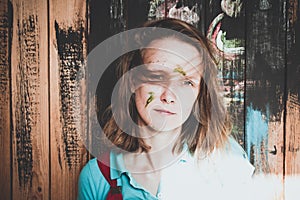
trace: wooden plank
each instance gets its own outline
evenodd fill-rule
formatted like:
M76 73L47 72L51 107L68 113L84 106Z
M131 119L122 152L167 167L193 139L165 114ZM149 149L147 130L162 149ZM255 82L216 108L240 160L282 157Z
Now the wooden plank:
M86 109L84 69L83 62L86 57L87 51L87 17L87 5L86 1L69 0L63 1L57 0L49 1L50 5L50 64L51 68L50 73L51 86L50 91L50 104L51 112L50 116L51 136L51 199L76 199L79 173L87 161L87 153L80 136L87 131L86 118Z
M283 0L273 4L268 0L261 0L259 1L247 1L247 7L246 12L247 20L246 29L247 33L246 48L246 128L246 149L249 157L256 168L256 173L275 173L282 177L283 173L284 145L283 139L284 137L284 114L284 85L285 79L284 75L285 69L285 28L286 24L285 19L285 1Z
M94 24L93 25L89 27L88 51L89 52L93 50L98 44L107 38L111 35L110 30L111 23L110 14L110 1L104 0L106 1L102 1L92 0L89 3L89 18L90 24Z
M12 26L10 18L11 11L11 7L9 1L5 0L0 2L0 103L1 101L0 108L0 156L1 160L0 171L0 193L3 199L11 199L11 150L11 139L10 135L11 131L10 126L11 126L10 121L11 116L10 109L10 97L11 93L10 88L10 72L11 68L10 64L11 52L11 30Z
M197 27L201 32L204 36L206 34L208 27L211 21L209 21L205 18L207 18L207 12L206 7L209 2L206 1L196 0L197 6L198 4L197 13L199 17L199 21L197 25Z
M12 73L12 110L13 144L13 161L12 165L13 173L13 186L12 199L48 199L49 193L49 131L48 77L48 41L47 34L48 30L47 25L47 2L38 0L12 0L13 14L13 29L12 52Z
M133 0L128 0L124 2L126 7L125 6L126 11L124 12L125 16L123 17L124 23L124 25L127 21L127 25L126 28L129 29L135 28L139 26L145 22L146 21L147 21L148 14L149 0L137 0L139 1ZM126 22L125 20L126 18Z
M217 63L218 61L219 76L223 81L224 98L233 122L233 127L232 134L243 147L244 143L244 112L245 72L245 27L245 5L240 3L239 1L214 1L207 4L207 17L211 20L207 32L207 37L213 44L216 55Z
M205 9L206 10L204 18L200 20L205 20L205 30L208 30L210 25L214 18L215 18L222 12L221 7L221 0L217 0L215 1L206 1L205 5L204 3Z
M299 194L298 196L300 181L300 92L299 88L300 84L300 59L299 55L300 49L300 4L299 0L289 0L287 6L287 19L288 23L287 32L287 65L286 82L287 80L286 91L287 98L286 105L286 117L285 134L286 138L285 143L285 158L284 163L285 169L285 199L299 199Z
M299 57L300 47L300 17L299 12L300 12L298 0L288 0L288 17L287 19L289 23L288 32L287 42L288 46L287 53L287 86L286 120L286 145L285 174L289 176L295 176L300 174L300 93L299 89L300 83L300 61Z
M286 127L286 149L285 170L285 174L288 176L296 176L300 174L300 109L299 94L295 94L289 91L287 105Z

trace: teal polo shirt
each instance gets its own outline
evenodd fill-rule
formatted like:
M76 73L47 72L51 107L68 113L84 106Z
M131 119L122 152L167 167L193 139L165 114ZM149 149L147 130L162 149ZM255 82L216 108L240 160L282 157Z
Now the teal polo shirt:
M249 162L245 152L239 144L233 139L229 137L227 147L220 152L216 151L202 161L199 167L195 164L195 159L187 149L185 144L182 156L164 171L156 196L152 194L135 181L131 174L125 167L123 155L112 152L110 153L111 179L117 179L117 185L122 187L123 200L136 200L187 199L186 197L190 195L192 199L197 196L207 191L222 191L217 189L218 187L225 188L232 188L232 185L237 186L250 179L255 168ZM97 160L94 158L88 162L82 170L79 178L78 193L78 200L105 200L109 190L110 186L98 167Z
M159 200L161 195L160 188L155 196L149 192L136 182L135 180L125 167L123 156L123 154L110 153L110 161L111 169L110 167L111 175L111 179L117 179L117 186L122 186L122 191L123 199L146 200ZM88 162L81 172L79 179L79 183L78 200L105 200L109 190L110 186L101 172L98 166L96 157Z

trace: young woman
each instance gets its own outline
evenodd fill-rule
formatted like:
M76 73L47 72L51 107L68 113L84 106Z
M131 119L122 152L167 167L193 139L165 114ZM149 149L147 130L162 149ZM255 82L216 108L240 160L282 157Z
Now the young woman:
M138 50L130 52L123 56L118 66L119 80L115 87L110 108L111 114L104 127L104 133L109 142L105 142L108 148L106 152L110 166L109 171L109 178L115 180L124 199L214 199L226 194L236 186L240 186L250 180L254 169L248 161L242 148L230 137L231 125L226 109L223 102L217 79L217 71L210 46L205 38L196 28L182 21L174 19L164 19L156 21L147 22L136 36L136 42L141 45ZM80 174L78 199L106 199L111 188L103 171L100 169L96 158L89 161ZM101 158L104 156L98 156L100 162L106 162Z

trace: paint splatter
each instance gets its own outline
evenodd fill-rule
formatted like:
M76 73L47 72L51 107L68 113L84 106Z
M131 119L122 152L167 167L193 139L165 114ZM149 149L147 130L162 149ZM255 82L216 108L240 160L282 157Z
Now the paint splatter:
M61 114L62 132L62 137L64 144L64 153L66 161L70 169L74 165L80 163L80 152L79 143L80 139L79 137L80 133L79 133L81 121L81 116L80 101L81 95L80 84L79 82L82 77L84 56L84 45L84 28L82 22L77 22L74 27L62 28L55 20L55 26L57 45L60 62L60 69L59 73L60 81L60 87L59 91L60 97Z
M246 137L247 145L247 149L246 147L248 157L254 159L255 166L257 172L264 170L265 170L265 166L263 166L266 162L267 161L268 151L266 150L268 146L268 134L269 112L269 107L267 104L266 109L266 115L262 113L262 111L257 110L253 109L252 105L250 105L247 109Z
M146 107L154 100L154 92L149 92L149 96L150 95L146 102L145 108Z
M278 13L285 13L284 7L280 6L280 4L272 4L272 12L257 12L250 14L249 18L250 20L248 25L250 31L247 32L247 38L253 38L248 41L247 47L253 47L247 49L247 75L247 101L252 103L254 108L263 112L266 113L265 108L267 101L269 104L269 110L272 121L281 121L281 114L284 109L284 104L282 100L284 99L285 80L286 60L287 38L285 28L287 19L282 15L278 15ZM249 8L253 9L257 4L253 1L249 2ZM277 35L273 34L274 30L280 30ZM248 84L248 81L253 81L252 85Z
M8 116L7 117L4 113L9 109L8 107L10 95L9 88L10 76L9 72L11 69L10 70L11 47L12 31L11 33L12 25L12 20L9 15L10 15L11 9L6 9L8 10L2 11L0 13L0 47L1 45L0 54L0 100L1 104L0 105L0 110L1 112L0 119L3 123L4 122L6 121ZM5 132L7 131L3 129L1 129L5 127L0 126L0 135ZM6 5L1 5L4 6Z
M1 13L0 18L0 44L1 48L0 53L0 92L0 98L7 93L9 81L9 62L10 54L9 50L10 36L10 27L8 13Z
M179 66L175 68L174 71L175 72L177 72L183 75L184 76L186 76L186 72L184 71L182 67Z
M22 20L18 20L17 24L18 34L18 45L21 59L18 64L16 83L16 108L15 113L16 123L15 121L17 155L19 183L22 187L29 183L32 187L33 166L32 143L32 132L35 131L37 123L40 121L40 116L39 107L40 103L37 97L40 96L39 91L40 80L39 63L39 38L38 19L36 15L29 15L26 19L25 16Z
M1 1L0 4L0 103L0 134L1 158L1 166L5 166L1 170L1 181L0 185L1 195L1 199L11 199L11 182L12 178L10 173L11 171L11 162L9 158L11 154L10 152L11 146L11 136L10 138L11 130L11 123L9 122L11 118L10 105L11 94L10 87L10 83L11 79L10 75L11 67L11 56L12 22L12 7L10 1Z

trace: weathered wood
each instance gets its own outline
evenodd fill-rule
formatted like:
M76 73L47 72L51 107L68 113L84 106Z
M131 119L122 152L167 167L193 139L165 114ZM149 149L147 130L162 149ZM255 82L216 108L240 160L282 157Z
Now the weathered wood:
M284 153L283 140L284 134L283 125L284 101L283 103L284 93L284 83L285 79L284 75L285 67L285 28L286 24L285 19L285 1L280 1L272 4L269 0L261 1L247 1L247 7L246 12L247 18L246 31L247 35L246 46L246 128L246 148L248 155L256 167L256 172L274 173L283 175L283 159Z
M289 0L287 8L288 14L287 20L289 22L287 42L288 46L287 53L287 78L286 76L287 83L286 92L287 96L286 109L286 143L285 150L286 154L285 163L285 174L288 176L294 176L300 174L300 93L299 89L300 83L300 61L299 57L300 47L300 21L300 17L299 0Z
M128 0L126 1L125 2L125 7L126 5L124 12L124 23L127 22L127 24L126 28L129 29L137 27L144 23L146 21L147 21L148 14L149 0L141 0L137 1L135 0Z
M215 1L206 1L204 5L205 7L205 17L201 19L204 20L205 20L204 27L205 25L205 30L208 30L211 23L215 17L222 12L221 7L221 0L217 0Z
M232 135L236 138L241 145L244 145L244 101L245 83L244 85L245 77L245 38L246 34L245 27L245 5L237 2L239 1L223 1L214 1L207 4L206 16L208 21L210 19L210 24L207 31L207 37L213 44L218 65L220 77L223 81L223 89L225 102L232 117L233 125Z
M294 95L296 94L289 93L288 97L287 106L286 127L286 147L285 172L287 176L295 175L299 175L300 173L300 119L300 108L299 95Z
M87 1L68 0L64 1L54 0L49 2L50 6L49 10L50 16L49 24L50 32L50 78L51 82L50 93L50 103L51 113L50 117L51 135L51 178L51 199L76 199L77 193L78 178L80 171L87 161L87 152L81 140L81 134L87 131L86 120L86 100L85 98L84 67L83 63L87 53L87 17Z
M87 55L87 37L89 33L89 46L90 50L106 38L127 28L131 28L143 22L149 13L146 9L147 0L142 0L135 4L135 0L98 1L70 0L63 1L55 0L48 1L30 0L1 0L0 5L0 153L1 158L0 173L0 199L76 199L78 176L89 155L80 139L82 134L99 132L96 116L88 115L88 109L95 109L86 98L85 67L82 63ZM239 31L238 36L243 39L245 33L245 54L235 54L236 58L221 54L219 66L228 91L227 95L228 105L234 120L234 132L241 144L245 143L245 147L251 162L256 166L256 172L274 173L287 180L300 174L300 169L300 56L300 19L299 0L259 0L246 2L246 20L237 22L227 17L229 34ZM196 1L200 8L198 28L207 33L210 23L222 12L221 1L207 1L191 0L193 6ZM117 3L116 15L111 16L109 8ZM112 88L104 85L103 94ZM90 35L88 24L89 19L92 24ZM89 16L87 9L88 2L91 7ZM140 21L135 21L138 15ZM89 94L90 99L95 94ZM113 81L107 76L108 81Z
M48 23L47 14L47 2L36 0L16 0L12 1L13 13L13 32L11 64L12 70L11 74L12 78L12 134L13 144L12 148L13 156L12 168L13 172L13 186L12 199L49 199L49 193L49 126L48 75L48 41L47 34L48 30L46 24Z
M0 1L0 103L0 157L1 161L0 170L0 193L3 199L10 199L11 197L11 139L10 135L11 131L10 126L10 120L11 116L10 109L10 97L11 93L10 88L10 75L11 41L11 29L12 27L10 15L11 13L10 4L8 0Z

